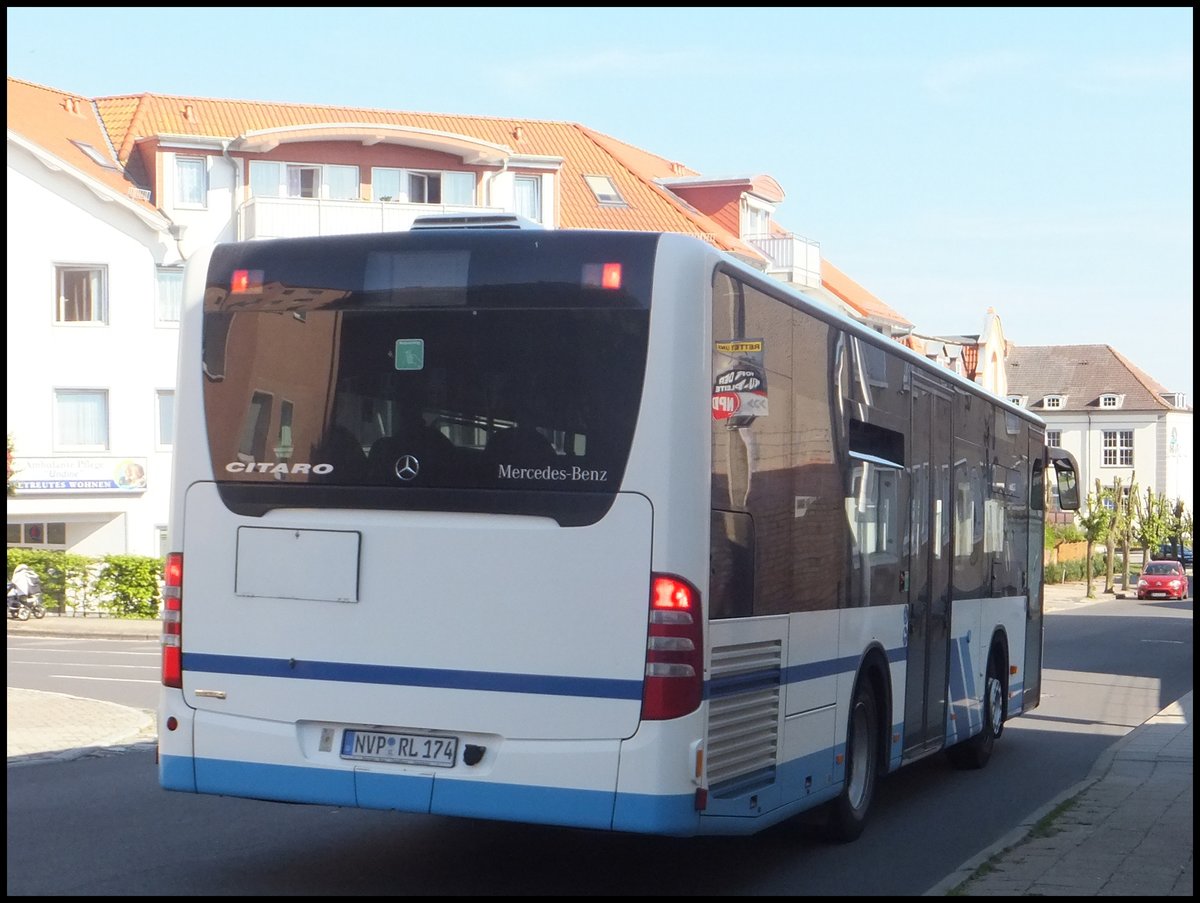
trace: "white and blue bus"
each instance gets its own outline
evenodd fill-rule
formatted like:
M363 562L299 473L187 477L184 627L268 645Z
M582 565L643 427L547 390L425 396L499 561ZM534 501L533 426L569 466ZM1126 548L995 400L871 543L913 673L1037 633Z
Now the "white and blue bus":
M1041 681L1043 528L1048 504L1078 507L1071 456L1045 446L1042 420L700 241L675 234L432 227L395 233L218 244L189 263L181 341L159 732L159 784L174 791L672 835L748 834L822 805L834 838L859 835L881 776L942 750L961 766L982 767L1007 720L1038 705Z

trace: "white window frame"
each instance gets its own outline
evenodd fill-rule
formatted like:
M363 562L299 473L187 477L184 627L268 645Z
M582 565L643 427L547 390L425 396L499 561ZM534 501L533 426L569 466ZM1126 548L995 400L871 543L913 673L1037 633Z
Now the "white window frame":
M265 197L276 198L285 196L282 189L285 184L284 164L276 161L268 161L250 160L249 165L248 185L250 196L255 197Z
M475 173L470 171L413 169L390 167L373 167L371 171L371 195L374 200L435 206L477 206L476 193L477 182ZM430 184L436 184L437 201L428 201ZM418 184L423 186L422 197L418 199L413 189Z
M431 171L407 170L402 181L402 189L408 199L409 203L441 205L442 182L440 173ZM430 200L431 194L436 196L437 200Z
M55 264L55 321L56 325L89 326L104 326L108 324L107 281L107 267L102 265L77 264ZM91 315L86 318L66 318L67 310L83 304ZM81 291L88 297L67 298L68 290L77 297Z
M383 202L399 202L406 198L406 184L403 169L391 167L371 167L371 196L374 201Z
M110 415L108 389L74 387L53 389L54 410L53 425L53 442L56 451L82 452L104 452L109 450L110 442ZM64 435L67 431L64 419L67 412L61 407L66 398L73 395L99 398L102 404L99 428L102 435L99 442L70 442Z
M1066 396L1060 395L1048 395L1044 397L1043 404L1046 409L1062 409L1065 405L1065 400Z
M1112 393L1107 393L1100 396L1099 403L1100 408L1107 409L1115 409L1120 407L1120 396Z
M182 266L156 266L155 325L177 327L182 314L183 286L184 270Z
M1107 467L1132 467L1134 463L1134 434L1132 430L1103 430L1102 435L1102 456L1101 465Z
M206 209L208 188L207 158L203 156L183 155L177 154L175 158L175 204L177 208L188 209Z
M322 170L322 186L323 196L332 200L361 200L361 186L358 166L343 164L326 164Z
M319 164L298 164L286 163L284 167L284 185L283 196L288 198L319 199L322 194L322 170ZM306 179L307 174L311 179Z
M535 222L543 223L542 182L542 177L538 175L515 175L513 188L514 212ZM521 190L522 185L526 187L528 193L524 195Z
M249 166L249 186L251 197L304 199L361 200L361 186L358 166L346 164L325 164L251 160Z
M1010 395L1007 400L1016 407L1023 407L1025 402L1025 396L1017 395Z
M175 412L175 391L171 389L160 389L155 391L154 430L155 447L159 450L170 450L173 446L173 436ZM170 405L168 429L164 436L164 403L168 401Z
M773 207L748 195L742 195L740 207L740 236L744 239L769 237L771 233L770 226L772 219Z
M1045 442L1048 447L1061 448L1062 434L1062 430L1047 429L1045 435Z

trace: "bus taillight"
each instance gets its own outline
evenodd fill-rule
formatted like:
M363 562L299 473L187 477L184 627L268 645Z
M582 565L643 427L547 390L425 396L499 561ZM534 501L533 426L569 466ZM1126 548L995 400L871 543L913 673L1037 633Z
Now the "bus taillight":
M182 688L181 645L182 584L183 563L182 554L176 552L167 554L164 569L164 594L162 618L162 682L164 686Z
M703 687L703 631L698 592L689 582L670 575L654 574L652 578L642 714L642 720L663 720L683 716L695 710L700 704Z

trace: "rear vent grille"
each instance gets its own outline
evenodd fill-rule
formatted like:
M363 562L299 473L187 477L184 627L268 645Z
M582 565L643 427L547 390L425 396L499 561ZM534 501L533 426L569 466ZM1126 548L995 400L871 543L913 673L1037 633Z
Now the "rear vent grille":
M778 743L778 723L781 687L782 645L778 639L713 648L710 688L707 754L709 793L717 798L737 796L773 782L776 767Z

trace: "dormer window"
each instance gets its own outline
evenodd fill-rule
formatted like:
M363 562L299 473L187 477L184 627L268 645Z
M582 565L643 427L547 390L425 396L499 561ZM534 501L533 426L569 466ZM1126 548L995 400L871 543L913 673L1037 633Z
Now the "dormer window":
M1121 407L1121 396L1109 393L1100 396L1099 405L1101 408L1114 409Z
M1168 392L1170 393L1164 393L1160 396L1170 407L1181 408L1186 407L1186 393Z
M769 237L772 211L772 207L748 195L742 195L740 210L740 223L741 237L745 239Z
M608 176L590 175L585 175L584 179L600 204L610 206L626 206L626 202L620 194L615 185Z
M1046 395L1043 400L1043 406L1047 409L1060 409L1065 406L1066 396L1060 395Z
M1015 406L1022 407L1025 405L1025 396L1019 395L1008 395L1008 401Z

